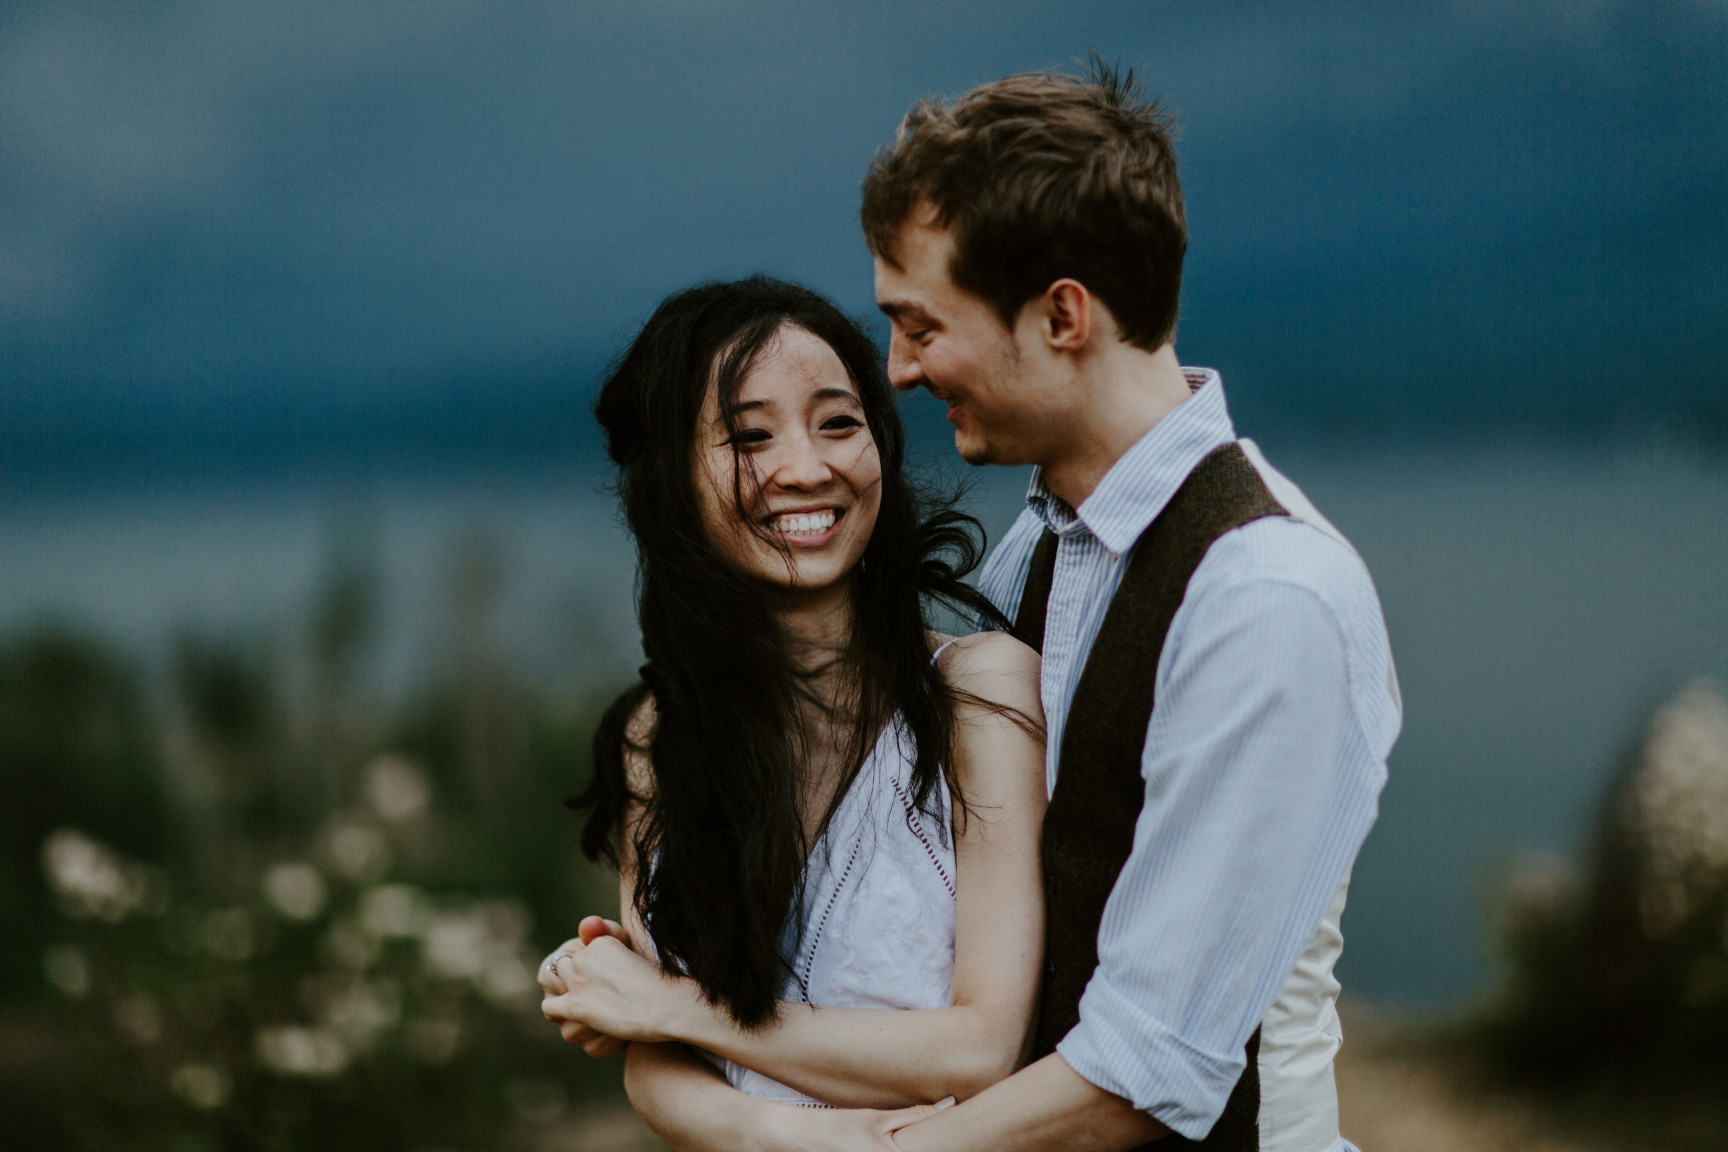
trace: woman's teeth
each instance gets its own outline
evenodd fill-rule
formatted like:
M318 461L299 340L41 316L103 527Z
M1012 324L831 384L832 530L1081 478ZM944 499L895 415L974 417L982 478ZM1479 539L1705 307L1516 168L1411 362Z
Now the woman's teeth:
M813 513L784 515L776 518L771 522L771 526L776 532L792 535L818 535L827 531L837 520L836 514L832 509Z

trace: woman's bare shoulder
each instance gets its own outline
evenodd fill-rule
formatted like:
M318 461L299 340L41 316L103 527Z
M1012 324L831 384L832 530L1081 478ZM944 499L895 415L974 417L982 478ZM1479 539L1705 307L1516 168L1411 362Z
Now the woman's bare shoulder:
M1011 673L1037 672L1040 666L1040 658L1037 652L1008 633L999 631L984 631L953 639L942 652L938 662L945 675L957 683L965 677Z
M941 654L937 664L948 683L960 691L992 705L1010 708L1036 723L1042 722L1039 688L1040 659L1037 652L1005 632L981 632L955 639Z

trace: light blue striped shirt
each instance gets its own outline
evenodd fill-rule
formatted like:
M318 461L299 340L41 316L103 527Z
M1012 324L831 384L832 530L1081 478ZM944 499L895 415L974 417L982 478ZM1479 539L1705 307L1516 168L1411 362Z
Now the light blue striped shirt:
M1351 865L1374 819L1401 710L1375 587L1357 555L1292 485L1243 442L1274 494L1295 517L1258 520L1220 537L1194 573L1161 653L1142 765L1146 791L1131 854L1107 902L1099 933L1099 964L1080 1002L1080 1021L1057 1050L1082 1077L1132 1102L1184 1136L1200 1139L1214 1124L1241 1073L1246 1040L1261 1023L1262 1147L1310 1150L1340 1148L1330 1061L1338 1041L1331 967L1341 943L1336 924ZM1060 537L1046 620L1041 685L1048 728L1047 781L1053 789L1069 708L1085 662L1138 538L1202 458L1235 437L1219 376L1209 370L1185 369L1195 393L1120 457L1077 511L1049 492L1035 470L1024 511L989 558L979 587L1011 619L1017 610L1033 548L1047 526Z

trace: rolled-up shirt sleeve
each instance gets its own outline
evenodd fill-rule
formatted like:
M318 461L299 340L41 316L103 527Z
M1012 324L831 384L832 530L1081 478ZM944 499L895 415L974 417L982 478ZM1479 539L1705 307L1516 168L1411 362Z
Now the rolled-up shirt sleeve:
M1318 593L1298 582L1252 576L1208 590L1174 624L1158 666L1154 709L1142 762L1146 793L1130 856L1111 893L1099 929L1099 964L1079 1004L1080 1022L1057 1046L1062 1057L1086 1080L1127 1099L1185 1137L1201 1139L1216 1121L1244 1068L1244 1047L1313 935L1374 820L1385 762L1368 747L1351 704L1349 655L1340 621Z

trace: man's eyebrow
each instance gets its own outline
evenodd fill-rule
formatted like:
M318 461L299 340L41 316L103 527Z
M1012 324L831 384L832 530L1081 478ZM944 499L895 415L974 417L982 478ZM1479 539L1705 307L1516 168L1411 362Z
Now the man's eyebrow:
M911 301L890 299L877 302L879 310L892 319L900 319L909 318L929 322L933 319L922 305Z

